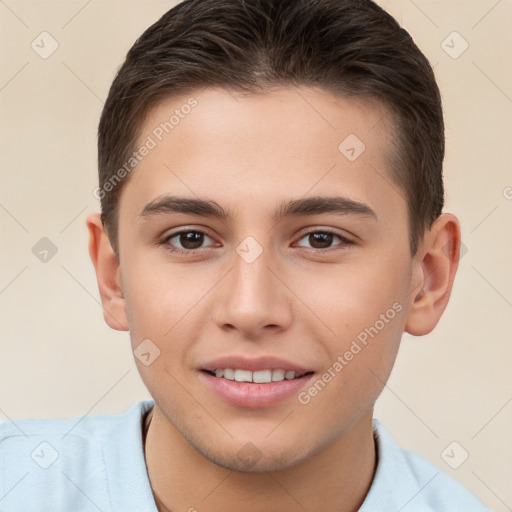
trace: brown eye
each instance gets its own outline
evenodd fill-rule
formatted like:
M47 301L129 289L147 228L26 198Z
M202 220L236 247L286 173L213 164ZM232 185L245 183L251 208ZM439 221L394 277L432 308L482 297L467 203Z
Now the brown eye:
M186 249L190 250L200 248L204 240L204 234L202 233L194 232L183 232L178 235L178 239L180 243Z
M191 252L202 248L205 238L212 239L202 231L194 230L184 230L182 231L173 233L166 237L163 243L169 246L171 251L181 252L182 253Z
M334 235L327 233L312 233L308 235L308 240L314 249L322 249L330 247L334 238Z
M302 240L306 239L310 245L311 249L325 252L326 250L340 246L341 249L345 246L354 244L354 242L339 234L329 231L313 231L305 234L301 239ZM336 238L342 242L337 244L333 246L333 242ZM298 244L302 247L308 247L303 245L302 245Z

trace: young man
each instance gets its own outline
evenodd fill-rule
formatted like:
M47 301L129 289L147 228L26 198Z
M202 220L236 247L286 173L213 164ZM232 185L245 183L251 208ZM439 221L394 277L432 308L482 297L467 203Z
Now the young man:
M443 213L444 128L440 96L431 67L405 30L370 0L187 0L169 11L136 41L113 83L101 117L98 142L101 213L89 216L90 253L96 272L106 322L114 329L129 331L137 367L154 400L137 403L124 414L85 417L81 420L25 420L1 424L1 510L104 511L295 512L299 510L335 512L450 511L478 512L488 510L459 483L420 456L398 447L384 426L372 416L374 404L390 375L404 331L419 336L432 332L447 306L458 264L461 226L454 215Z

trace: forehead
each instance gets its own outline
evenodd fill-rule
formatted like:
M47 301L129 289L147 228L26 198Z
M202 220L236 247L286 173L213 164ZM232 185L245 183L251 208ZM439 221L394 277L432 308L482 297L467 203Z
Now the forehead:
M388 210L389 215L405 215L405 199L399 188L391 182L392 150L394 143L392 120L385 106L376 100L340 97L319 89L293 87L277 89L263 94L244 94L224 89L208 88L164 100L151 110L142 125L136 148L151 147L139 161L122 195L130 197L130 204L139 209L162 194L193 196L212 199L233 211L250 216L254 206L273 208L285 198L338 193L359 201L371 202L374 210Z

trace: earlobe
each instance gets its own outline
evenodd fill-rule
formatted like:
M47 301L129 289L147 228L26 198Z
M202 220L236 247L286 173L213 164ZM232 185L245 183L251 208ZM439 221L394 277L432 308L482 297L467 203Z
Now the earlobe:
M461 237L460 232L460 225L457 217L451 214L442 214L434 223L429 231L425 235L413 273L415 283L411 283L411 289L410 296L414 298L410 304L405 327L405 331L413 335L420 336L430 333L438 323L448 303L451 293L455 276L458 266Z
M99 213L94 213L89 216L86 222L89 233L89 253L95 269L98 286L102 303L105 321L112 328L116 330L127 331L128 325L121 273L119 263L113 251L107 235L105 232Z

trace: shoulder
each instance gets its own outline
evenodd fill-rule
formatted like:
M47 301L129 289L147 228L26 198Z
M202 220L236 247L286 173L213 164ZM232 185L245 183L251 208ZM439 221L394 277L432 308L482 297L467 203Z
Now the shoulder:
M67 419L53 419L43 418L0 421L0 496L5 510L79 510L100 509L106 511L112 510L110 487L117 484L115 463L121 464L123 458L131 468L125 471L127 477L145 465L141 444L141 417L153 404L150 400L134 404L128 411L121 414L92 415ZM57 503L63 508L54 508Z
M423 457L398 445L382 423L374 418L374 435L377 447L379 459L374 480L361 510L363 512L371 512L395 510L407 512L490 512L489 508L484 505L461 484L457 480Z

